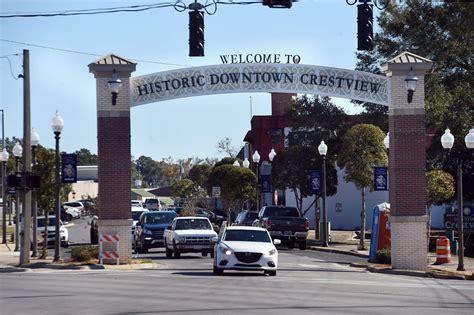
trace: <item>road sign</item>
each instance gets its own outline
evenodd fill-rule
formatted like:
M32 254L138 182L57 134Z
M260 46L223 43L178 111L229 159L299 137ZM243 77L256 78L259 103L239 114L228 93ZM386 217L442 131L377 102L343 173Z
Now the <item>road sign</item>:
M213 186L212 189L212 197L215 198L220 198L221 192L221 188L217 186Z

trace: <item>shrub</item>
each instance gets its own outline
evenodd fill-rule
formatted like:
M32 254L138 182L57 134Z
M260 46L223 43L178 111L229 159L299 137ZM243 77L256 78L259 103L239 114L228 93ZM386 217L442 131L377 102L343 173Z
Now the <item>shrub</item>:
M98 248L97 246L89 245L81 245L83 246L79 246L72 248L71 252L71 256L73 260L78 261L88 261L94 259L98 259Z
M376 253L375 262L383 264L390 264L391 262L391 253L390 249L381 249L383 250L378 250Z

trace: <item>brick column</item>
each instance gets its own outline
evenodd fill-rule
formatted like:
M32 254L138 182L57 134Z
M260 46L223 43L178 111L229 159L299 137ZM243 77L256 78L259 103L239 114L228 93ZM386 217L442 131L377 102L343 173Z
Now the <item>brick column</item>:
M120 57L110 54L89 65L90 72L94 74L96 81L97 109L98 169L98 200L99 234L120 234L120 263L130 263L132 251L131 226L132 222L131 217L130 199L131 193L131 183L130 106L130 85L129 80L131 73L135 71L136 64ZM114 72L123 83L117 98L116 105L112 105L112 96L108 88L108 82L112 77ZM104 250L115 250L115 244L104 245ZM104 263L115 263L115 260L104 260Z
M381 68L391 79L391 99L389 107L389 133L390 137L389 150L389 172L391 221L391 248L392 268L399 269L425 271L427 266L427 225L428 219L426 209L426 181L425 172L426 156L425 133L424 86L424 75L431 67L432 61L410 53L405 52L390 60ZM411 69L418 78L419 78L412 102L408 104L405 78Z

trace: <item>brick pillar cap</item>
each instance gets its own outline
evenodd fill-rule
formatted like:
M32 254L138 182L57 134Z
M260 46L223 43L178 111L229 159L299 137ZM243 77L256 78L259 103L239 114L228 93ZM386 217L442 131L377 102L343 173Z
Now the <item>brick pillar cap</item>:
M400 72L405 73L412 69L416 74L423 74L432 68L433 61L422 57L410 52L404 52L389 60L381 66L381 70L386 73L395 72Z
M110 53L105 56L100 58L88 65L90 72L94 74L96 78L99 77L110 77L111 73L115 70L119 77L129 77L131 73L136 70L136 63L130 60L124 58L112 53Z

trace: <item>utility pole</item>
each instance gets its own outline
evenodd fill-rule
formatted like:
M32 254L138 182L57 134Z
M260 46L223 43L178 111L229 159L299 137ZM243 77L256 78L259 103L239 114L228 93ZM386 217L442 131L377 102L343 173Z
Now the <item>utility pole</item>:
M20 265L28 264L30 262L31 236L30 230L31 222L31 191L26 189L26 174L31 173L31 123L30 100L30 79L29 56L29 50L23 50L23 87L24 85L23 94L24 107L23 138L23 164L22 185L23 189L22 193L23 215L22 235L20 253Z

